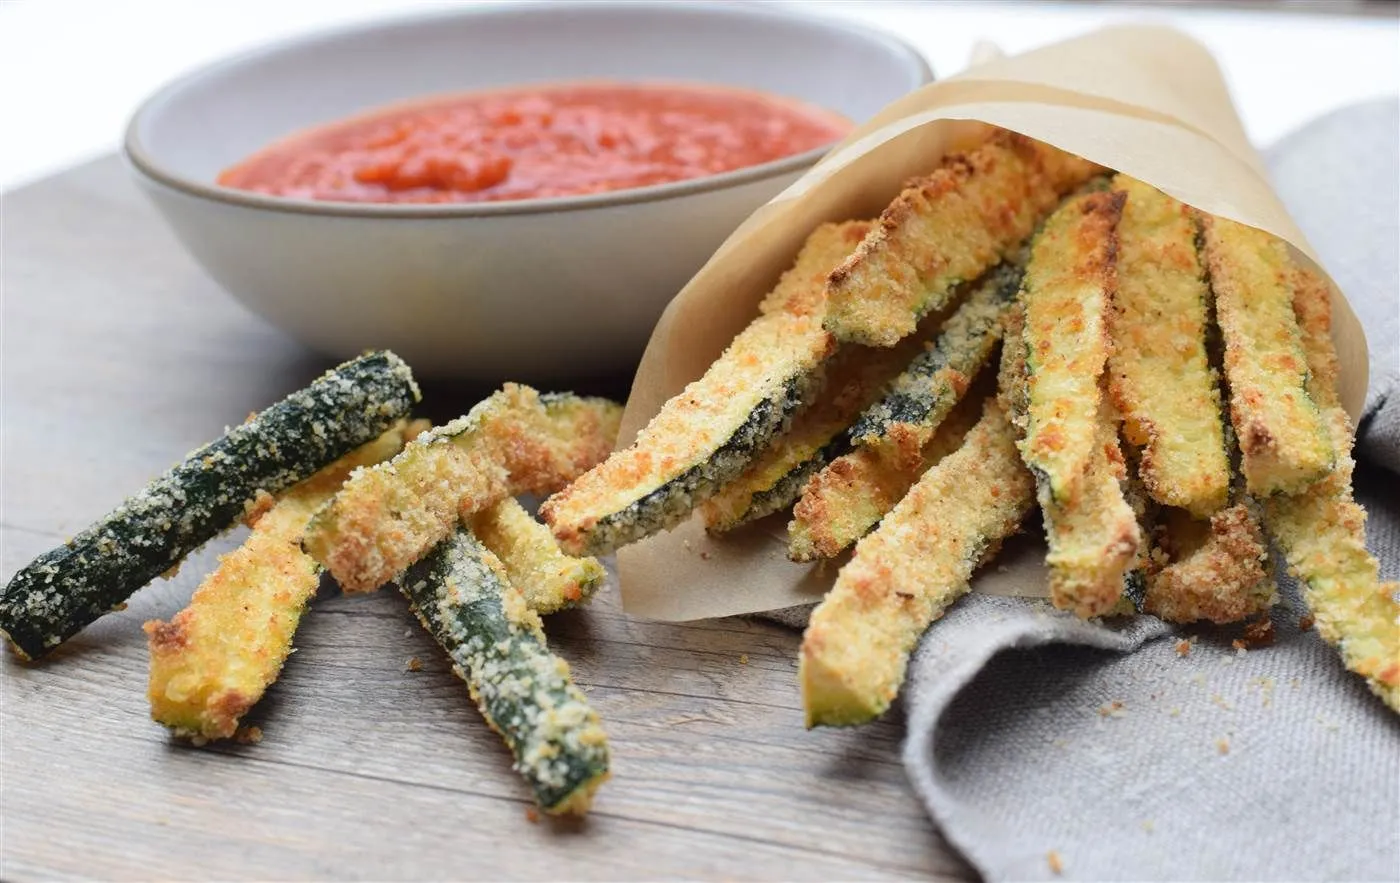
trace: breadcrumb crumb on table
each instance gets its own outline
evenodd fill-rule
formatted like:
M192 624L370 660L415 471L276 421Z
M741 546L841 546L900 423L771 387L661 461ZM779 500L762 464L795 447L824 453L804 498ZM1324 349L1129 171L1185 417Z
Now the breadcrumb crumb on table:
M238 728L234 735L234 740L240 744L257 744L261 742L264 734L259 726L246 726Z
M1175 645L1175 651L1178 656L1183 658L1188 656L1192 649L1192 642L1188 639L1179 639Z
M1055 850L1051 850L1047 854L1046 858L1048 866L1052 873L1058 875L1062 874L1064 869L1063 860L1059 852Z
M1223 737L1216 740L1216 746L1218 753L1222 755L1227 755L1230 750L1230 743L1228 738Z
M421 660L415 656L408 659L406 665L406 670L409 672L420 672L423 667Z

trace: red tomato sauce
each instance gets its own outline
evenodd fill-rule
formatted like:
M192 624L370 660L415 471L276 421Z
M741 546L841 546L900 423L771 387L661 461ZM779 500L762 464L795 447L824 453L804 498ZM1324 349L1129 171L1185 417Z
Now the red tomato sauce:
M558 197L621 190L712 175L778 159L833 143L852 128L848 119L812 106L750 90L679 84L577 83L474 93L391 107L301 133L273 145L220 174L219 184L237 189L312 200L393 203L466 203Z

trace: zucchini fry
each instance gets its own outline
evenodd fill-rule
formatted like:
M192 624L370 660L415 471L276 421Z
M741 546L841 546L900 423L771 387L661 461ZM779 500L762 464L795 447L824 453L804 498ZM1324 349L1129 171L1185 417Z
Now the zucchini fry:
M390 461L356 473L312 519L303 541L304 549L327 568L347 593L372 591L399 574L452 532L457 523L517 493L545 494L560 487L606 456L615 440L622 410L615 403L565 394L542 396L527 386L508 384L472 409L467 415L419 436Z
M873 532L858 543L853 559L843 567L832 590L815 610L802 642L799 670L808 727L854 725L872 720L887 709L903 682L909 656L921 635L968 588L972 572L1003 539L1015 532L1033 505L1034 481L1021 462L1015 445L1015 431L994 400L987 400L982 417L957 450L927 471Z
M799 562L834 557L871 531L908 492L921 475L961 446L965 435L976 422L982 406L970 396L964 398L943 421L912 466L886 460L871 448L858 448L838 457L810 479L793 511L793 518L789 525L789 558Z
M797 414L788 432L773 439L766 450L736 479L725 486L699 508L709 531L720 534L792 505L798 499L808 481L848 446L845 434L854 418L888 390L891 380L918 354L923 342L916 334L891 348L871 348L852 343L839 348L830 361L823 390L811 405Z
M541 515L570 554L602 554L676 525L724 485L738 478L775 437L787 431L797 413L817 394L836 341L820 326L825 308L824 275L853 249L869 225L862 221L824 225L810 236L795 263L761 305L761 315L742 331L704 375L668 401L629 447L614 454L541 506Z
M1324 479L1294 496L1274 496L1264 501L1266 525L1282 550L1291 572L1301 580L1305 599L1314 615L1320 635L1339 650L1347 668L1366 678L1370 688L1395 711L1400 712L1400 604L1394 599L1400 585L1380 582L1378 561L1365 549L1365 511L1354 501L1351 484L1354 462L1351 456L1352 428L1336 394L1337 359L1330 335L1330 290L1326 281L1312 272L1299 269L1294 277L1294 306L1310 371L1309 392L1322 409L1338 456L1337 468Z
M854 445L871 446L882 456L910 467L921 460L921 453L943 419L964 394L974 378L991 357L1002 335L1004 314L1019 289L1026 259L1017 255L993 268L974 286L966 301L948 318L935 342L916 358L894 382L892 389L883 399L866 410L849 430Z
M150 651L149 699L152 718L181 736L201 741L233 737L240 719L276 679L292 649L292 639L304 610L318 588L322 569L299 548L302 534L315 509L331 497L353 470L386 460L402 447L406 427L402 424L354 451L284 493L264 511L250 517L250 537L236 550L223 557L217 569L203 580L185 607L168 622L152 620L144 624Z
M541 615L586 603L604 583L607 571L596 558L574 558L564 553L547 527L534 519L513 497L509 497L474 517L472 531L485 547L501 561L510 583L522 592L530 609Z
M1216 303L1217 319L1224 341L1224 373L1229 386L1231 417L1242 453L1242 467L1249 491L1258 496L1299 492L1331 471L1336 459L1334 446L1320 411L1307 391L1308 366L1292 305L1294 296L1293 268L1286 244L1267 233L1221 218L1201 214L1205 256Z
M825 326L842 341L885 347L912 333L921 317L945 307L961 283L978 277L1021 245L1064 195L1103 170L1099 166L1014 132L999 131L974 149L947 157L933 174L913 181L887 208L853 254L831 273L828 288L829 305Z
M1120 193L1094 192L1067 199L1035 237L1020 296L1024 309L1027 408L1024 440L1019 444L1024 460L1055 501L1073 498L1096 450L1095 439L1101 434L1097 419L1103 397L1100 386L1110 346L1106 318L1116 284L1116 230L1125 197Z
M1188 623L1203 620L1219 624L1237 622L1268 610L1277 598L1276 587L1270 567L1267 543L1251 501L1242 501L1213 513L1207 525L1195 520L1185 510L1171 510L1159 529L1163 555L1170 561L1148 576L1141 606L1144 611L1169 622Z
M1045 516L1052 603L1086 618L1110 613L1123 593L1124 579L1140 554L1141 532L1120 484L1126 477L1118 436L1118 421L1102 385L1109 344L1105 317L1116 285L1116 229L1125 197L1122 193L1090 192L1066 200L1035 238L1023 285L1026 419L1019 451L1036 478L1038 499Z
M499 560L466 529L457 529L424 559L411 567L402 582L402 590L420 621L447 653L489 725L499 733L515 758L515 767L530 786L539 805L550 814L585 814L595 791L608 776L609 750L599 719L571 679L568 664L548 650L539 615L529 609L524 596L511 585Z
M1147 185L1121 174L1113 179L1113 188L1127 196L1118 230L1118 285L1108 317L1113 345L1109 358L1109 392L1123 418L1123 438L1141 449L1138 473L1148 494L1161 505L1185 508L1198 518L1206 518L1228 503L1229 467L1222 426L1220 392L1207 358L1208 290L1196 244L1197 228L1189 208Z
M20 657L28 660L46 653L107 612L121 605L138 589L177 566L191 552L233 525L261 492L275 494L308 477L331 462L388 430L420 397L408 366L390 351L368 354L332 369L304 389L275 404L201 448L67 543L40 556L13 576L0 596L0 627Z

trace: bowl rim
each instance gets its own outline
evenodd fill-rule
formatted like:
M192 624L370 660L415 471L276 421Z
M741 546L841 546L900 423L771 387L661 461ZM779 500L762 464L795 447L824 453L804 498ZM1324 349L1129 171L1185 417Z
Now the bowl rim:
M453 218L556 213L668 200L780 177L814 164L835 145L819 147L783 158L709 176L607 192L562 197L470 203L376 203L324 201L262 194L210 183L169 170L144 147L137 130L157 108L192 82L238 67L258 63L262 58L304 47L367 34L388 27L422 25L444 20L486 16L509 16L566 9L718 12L729 16L803 22L855 33L868 42L878 43L912 63L917 77L913 90L933 82L934 74L923 54L906 40L882 30L836 18L772 7L759 7L718 0L684 0L680 2L601 2L582 4L553 0L513 6L491 4L470 8L453 8L379 18L322 29L276 41L214 61L177 76L143 100L127 122L121 149L129 163L142 175L184 194L237 206L288 213L361 218Z

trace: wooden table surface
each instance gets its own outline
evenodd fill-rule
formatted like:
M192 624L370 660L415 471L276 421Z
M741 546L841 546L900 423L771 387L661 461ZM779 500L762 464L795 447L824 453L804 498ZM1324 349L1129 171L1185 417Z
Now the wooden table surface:
M174 614L236 533L193 555L175 578L150 586L39 665L23 665L4 652L0 737L0 876L9 881L66 878L139 879L460 879L477 878L974 879L973 872L942 843L907 785L898 755L903 723L897 717L857 731L804 732L795 679L797 635L778 626L731 619L672 625L636 621L622 614L611 589L587 609L551 617L546 628L604 720L613 748L614 772L585 823L529 821L527 789L511 770L509 757L397 593L319 599L304 621L282 677L247 720L264 729L261 744L193 748L173 741L147 716L144 620ZM3 466L0 470L0 574L6 579L31 558L75 533L198 444L313 378L326 364L238 306L201 273L137 192L117 158L107 158L3 196L0 259ZM427 386L434 417L467 410L475 392Z

